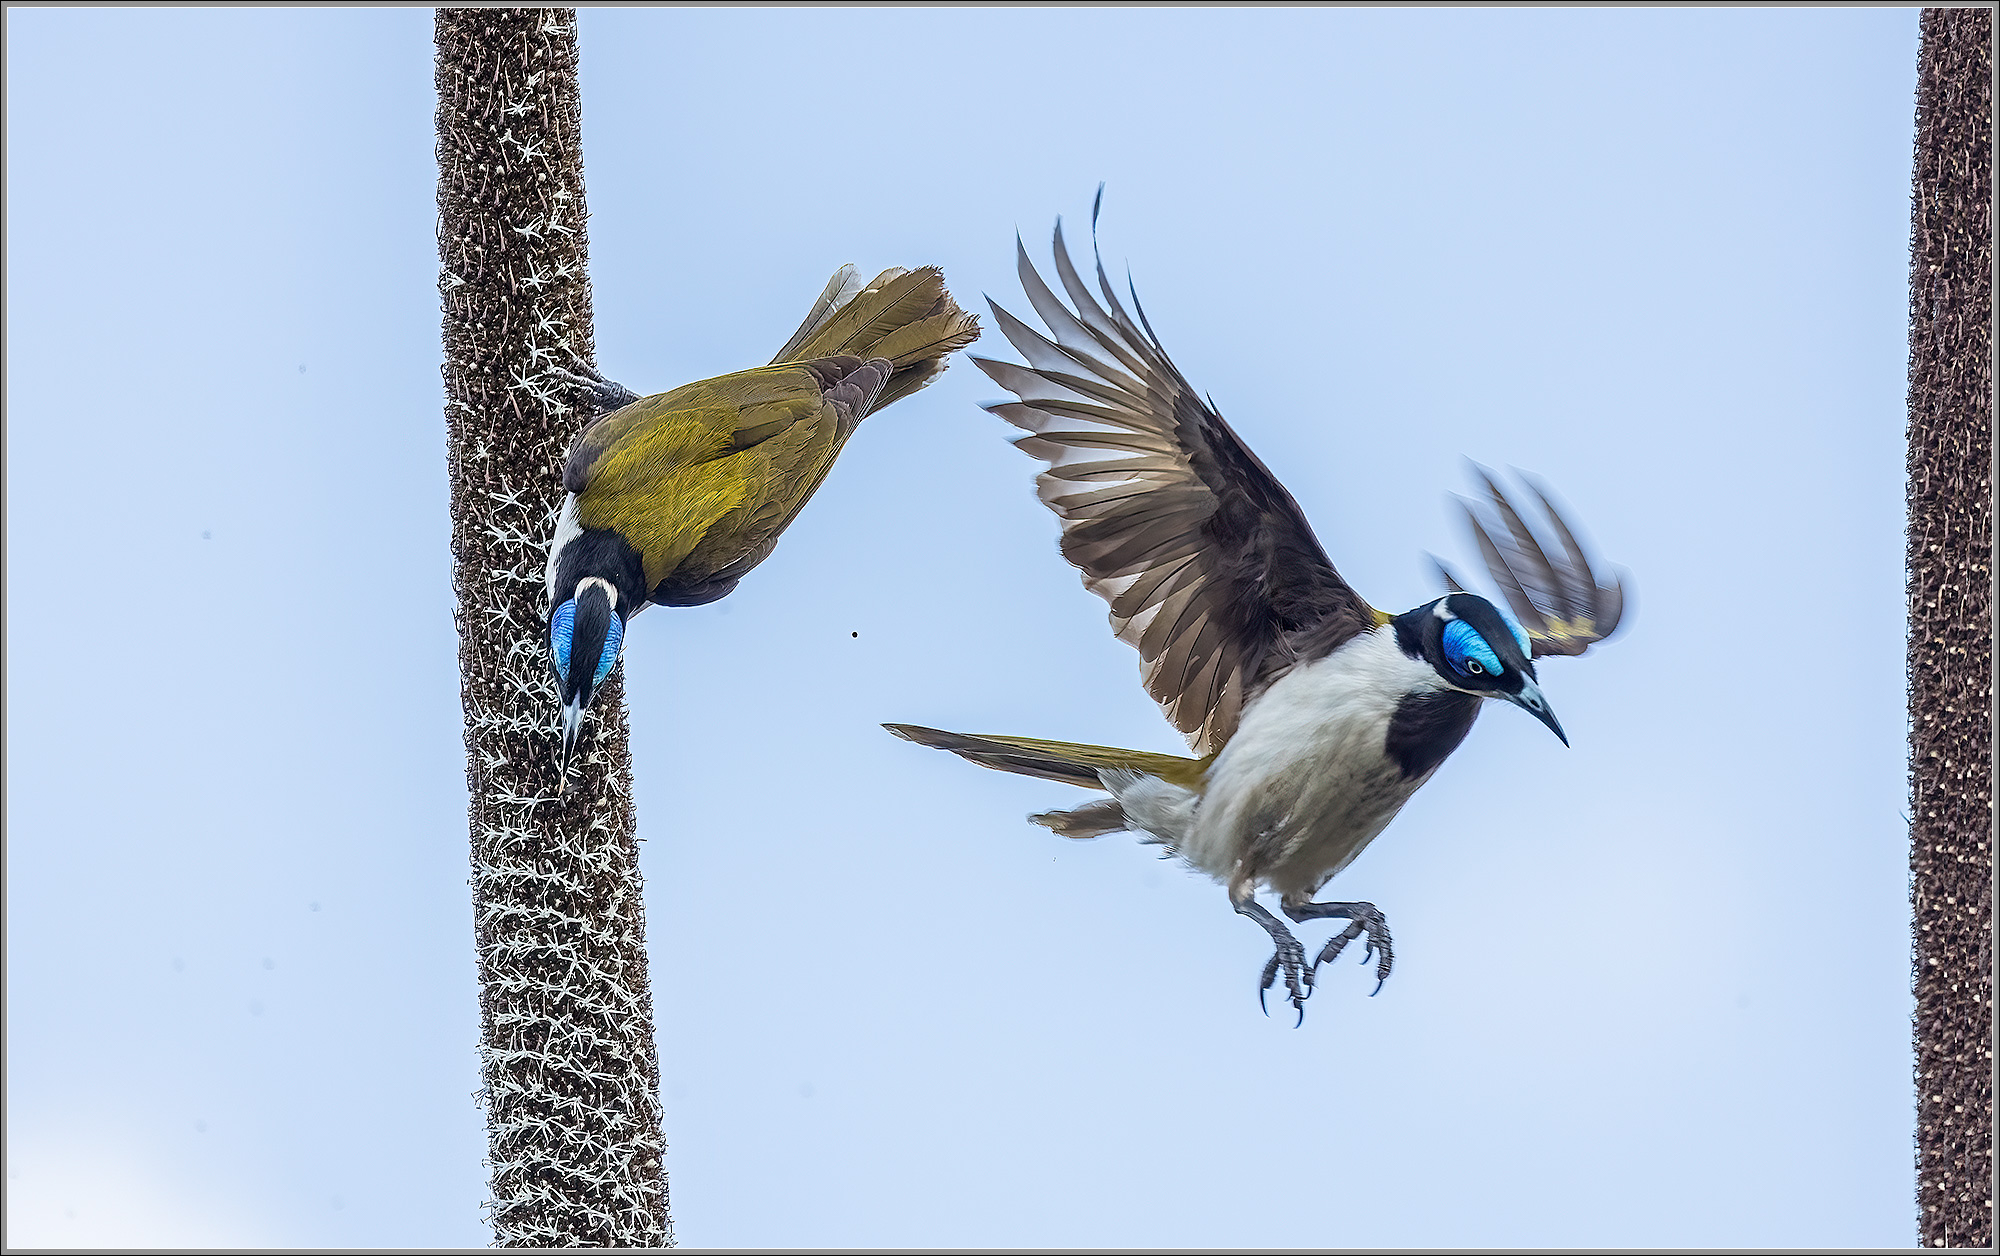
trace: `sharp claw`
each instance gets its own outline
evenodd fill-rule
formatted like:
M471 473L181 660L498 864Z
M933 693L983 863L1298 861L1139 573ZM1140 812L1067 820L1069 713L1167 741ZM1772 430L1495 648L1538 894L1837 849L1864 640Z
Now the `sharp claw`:
M1378 978L1377 985L1370 995L1371 998L1378 994L1383 985L1386 980L1386 976Z
M1262 972L1258 995L1261 1010L1268 1017L1269 1011L1266 993L1273 986L1280 971L1284 971L1290 1000L1299 1014L1294 1029L1302 1025L1304 1000L1309 996L1311 988L1311 973L1304 970L1302 954L1299 962L1287 963L1284 951L1280 948L1267 963Z

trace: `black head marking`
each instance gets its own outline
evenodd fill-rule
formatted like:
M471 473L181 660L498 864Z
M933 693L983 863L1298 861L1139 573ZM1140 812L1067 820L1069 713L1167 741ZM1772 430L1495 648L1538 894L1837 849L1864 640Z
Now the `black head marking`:
M577 699L585 706L589 706L596 684L595 675L609 636L613 611L606 585L601 580L586 580L576 594L567 674L560 675L561 696L565 704Z
M558 605L574 595L580 582L590 577L600 578L617 591L617 611L627 620L645 604L647 597L643 556L617 531L603 528L585 528L569 540L558 555L553 585L554 601Z
M1536 681L1534 665L1507 618L1491 602L1475 594L1455 592L1396 617L1392 622L1400 649L1409 657L1425 659L1452 688L1474 694L1512 697L1522 692L1524 683ZM1454 621L1460 621L1476 632L1501 667L1496 675L1489 666L1467 670L1453 666L1445 640L1446 631Z

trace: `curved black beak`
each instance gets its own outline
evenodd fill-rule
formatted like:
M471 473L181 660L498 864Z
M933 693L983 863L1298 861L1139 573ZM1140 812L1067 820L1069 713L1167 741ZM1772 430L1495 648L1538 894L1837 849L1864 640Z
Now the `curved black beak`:
M561 747L559 761L559 792L566 791L568 782L568 769L578 743L588 696L587 692L580 691L564 703L561 715Z
M1505 696L1544 723L1565 745L1569 745L1566 735L1550 709L1537 684L1531 680L1525 680L1519 693Z

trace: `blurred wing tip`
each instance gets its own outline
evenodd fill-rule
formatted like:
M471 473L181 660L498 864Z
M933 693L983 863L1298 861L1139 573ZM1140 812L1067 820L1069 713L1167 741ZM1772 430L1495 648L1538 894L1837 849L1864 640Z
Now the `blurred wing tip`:
M1632 602L1628 578L1630 573L1621 568L1611 568L1608 572L1610 583L1597 586L1597 591L1600 601L1608 604L1608 618L1603 630L1603 639L1607 639L1625 625Z
M1451 494L1465 514L1491 573L1533 637L1536 656L1577 656L1619 631L1627 616L1627 571L1592 561L1574 536L1571 525L1540 478L1510 464L1508 474L1526 486L1542 507L1542 527L1552 529L1562 548L1561 562L1554 558L1508 497L1495 473L1469 457L1465 460L1488 491L1484 502L1459 494ZM1514 595L1523 577L1559 602L1545 623L1539 611L1531 618ZM1503 530L1497 534L1487 522L1485 511L1497 511ZM1449 569L1433 556L1441 574L1451 581ZM1498 540L1503 536L1509 541L1504 550Z
M1457 579L1450 567L1441 559L1435 555L1427 552L1427 556L1433 564L1437 575L1441 578L1449 593L1462 593L1467 591Z

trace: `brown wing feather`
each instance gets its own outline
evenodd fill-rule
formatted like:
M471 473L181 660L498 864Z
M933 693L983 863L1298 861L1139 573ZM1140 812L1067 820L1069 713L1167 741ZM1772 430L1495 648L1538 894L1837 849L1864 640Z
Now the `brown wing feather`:
M1292 497L1211 406L1204 404L1164 352L1141 311L1138 325L1125 313L1096 261L1103 304L1083 285L1057 225L1054 240L1056 270L1075 309L1065 306L1036 271L1017 240L1020 281L1048 336L994 304L997 324L1027 364L972 360L1020 400L986 407L1028 433L1016 445L1051 465L1037 479L1039 496L1062 519L1062 553L1082 571L1085 586L1109 602L1114 633L1140 651L1145 685L1198 754L1214 753L1233 733L1243 706L1301 658L1320 657L1380 619L1336 573Z
M1499 518L1499 526L1490 529L1479 507L1460 499L1476 541L1491 575L1532 640L1534 657L1581 655L1594 644L1611 636L1621 624L1626 598L1622 577L1613 572L1609 585L1601 582L1572 531L1543 488L1524 475L1555 536L1558 554L1551 555L1491 474L1477 467L1487 492L1488 508ZM1446 581L1457 587L1447 572Z

